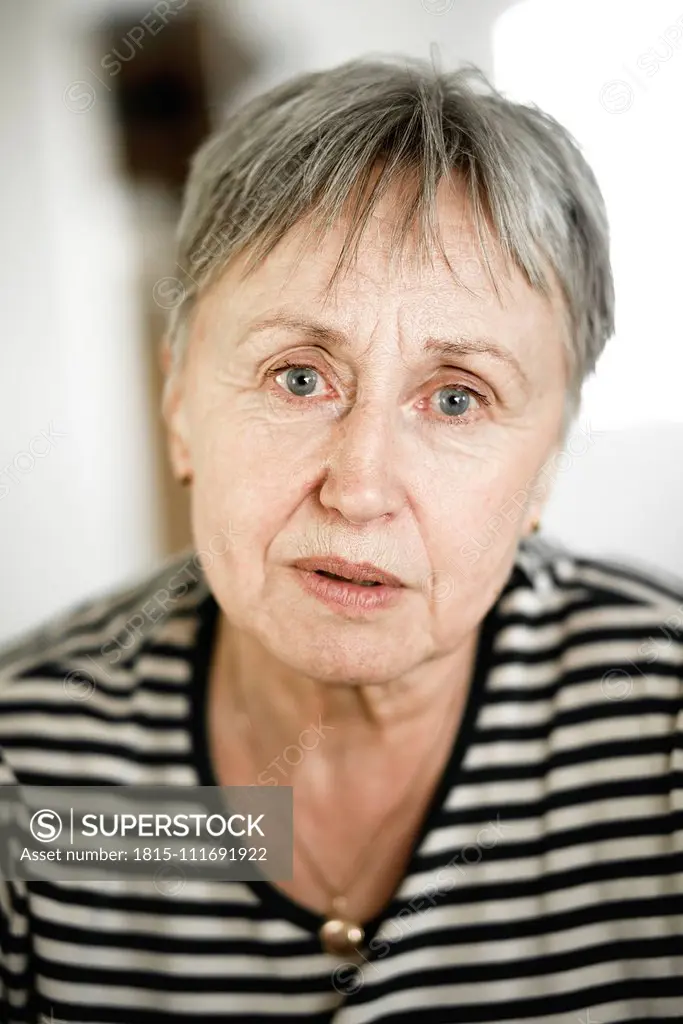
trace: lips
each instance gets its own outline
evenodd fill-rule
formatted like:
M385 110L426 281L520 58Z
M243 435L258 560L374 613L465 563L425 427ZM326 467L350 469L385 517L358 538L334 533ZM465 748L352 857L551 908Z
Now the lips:
M369 563L353 563L340 558L326 556L322 557L313 556L297 560L294 564L298 568L350 582L363 585L375 584L398 588L404 586L399 578Z

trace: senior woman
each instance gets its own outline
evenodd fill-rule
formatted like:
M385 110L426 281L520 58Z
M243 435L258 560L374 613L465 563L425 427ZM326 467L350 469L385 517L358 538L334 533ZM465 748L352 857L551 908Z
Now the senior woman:
M3 881L2 890L2 1020L105 1022L331 1021L632 1022L683 1018L683 777L681 592L652 573L581 556L534 537L554 473L593 443L589 433L566 444L582 386L612 331L613 297L604 206L594 177L568 132L541 111L503 99L472 69L443 74L417 62L376 59L297 77L250 102L207 141L193 161L179 231L179 263L186 273L162 352L167 376L163 407L175 474L190 486L194 547L127 589L89 600L6 649L2 662L0 739L3 783L292 786L294 805L293 873L282 881L200 881L166 893L152 885Z

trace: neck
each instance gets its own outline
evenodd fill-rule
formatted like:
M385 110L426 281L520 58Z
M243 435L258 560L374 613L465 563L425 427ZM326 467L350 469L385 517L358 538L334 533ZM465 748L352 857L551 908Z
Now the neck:
M216 723L215 734L226 737L226 747L239 734L250 749L259 773L290 748L285 760L287 778L279 781L287 785L321 764L343 774L355 763L367 768L376 758L385 765L392 752L409 761L411 750L418 759L436 736L458 721L470 688L479 632L475 630L457 649L445 657L426 662L399 679L380 685L331 684L295 673L276 659L251 635L235 629L220 614L211 672L210 695L212 720Z

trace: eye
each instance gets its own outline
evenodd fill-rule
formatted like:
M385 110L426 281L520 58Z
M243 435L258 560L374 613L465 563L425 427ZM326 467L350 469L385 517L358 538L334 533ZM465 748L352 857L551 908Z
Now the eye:
M316 369L310 366L294 364L287 364L269 371L268 376L272 376L276 383L295 397L308 397L314 394L316 384L320 379L320 374ZM284 377L284 383L280 382L279 377Z
M435 393L439 396L438 403L439 411L452 420L462 419L468 412L477 410L481 404L487 404L487 400L472 389L462 386L448 386L440 389Z
M324 379L319 371L310 365L294 363L286 363L267 371L267 377L273 378L283 392L285 400L289 395L292 399L316 397L316 385L324 383ZM454 423L469 422L467 414L489 404L489 400L472 388L460 385L451 385L438 389L435 394L439 396L438 409L442 416ZM325 391L317 393L319 397Z

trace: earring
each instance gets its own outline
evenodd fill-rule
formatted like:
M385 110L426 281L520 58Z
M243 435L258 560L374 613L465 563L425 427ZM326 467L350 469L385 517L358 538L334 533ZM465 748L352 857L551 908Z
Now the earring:
M179 478L179 482L183 487L188 486L192 482L193 478L193 474L189 471Z
M532 523L530 529L530 533L537 533L540 529L540 519L535 519Z

